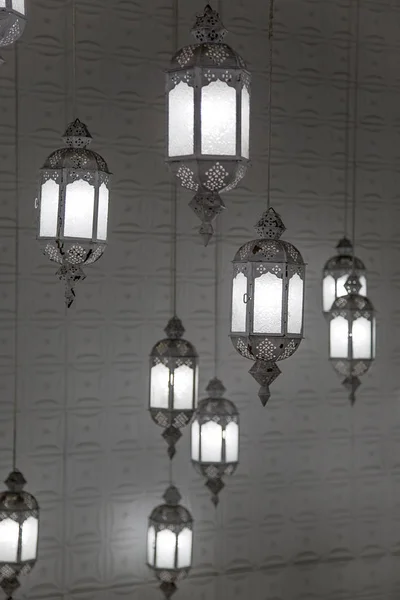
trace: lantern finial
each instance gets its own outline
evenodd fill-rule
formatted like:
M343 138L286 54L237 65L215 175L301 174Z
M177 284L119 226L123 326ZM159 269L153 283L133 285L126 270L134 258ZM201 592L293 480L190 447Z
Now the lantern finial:
M177 452L175 447L177 443L182 435L179 429L171 425L164 430L162 436L168 445L168 455L171 461Z
M361 285L359 278L355 272L352 272L347 279L345 284L344 286L348 294L358 294L360 291L362 286Z
M68 126L63 136L64 141L68 147L77 148L85 148L91 143L92 139L91 135L88 130L87 126L78 119L75 119L75 121L71 122Z
M21 492L26 483L26 481L23 475L19 470L16 469L10 473L4 483L8 486L9 491L14 492Z
M174 506L178 506L181 499L181 496L179 491L176 486L172 485L170 485L165 492L163 496L164 499L167 505Z
M165 582L165 581L160 585L160 589L164 595L166 599L167 600L168 600L174 595L177 590L177 585L173 582Z
M220 196L217 192L212 192L198 191L189 204L189 205L202 222L202 224L199 230L200 235L203 239L205 247L207 246L214 232L212 225L212 222L222 213L225 208L225 204Z
M13 600L13 595L15 592L20 586L21 585L18 579L15 575L12 575L12 576L8 578L8 577L5 578L1 581L0 586L6 595L7 596L7 600Z
M280 216L271 206L267 211L265 211L255 226L257 232L261 238L266 238L279 240L282 235L286 229Z
M211 491L212 495L212 496L211 500L215 507L217 507L219 503L219 497L218 495L221 490L225 487L225 485L221 478L216 478L214 479L208 479L205 484L207 488Z
M211 398L221 398L224 394L226 391L226 389L222 383L219 379L215 377L211 380L210 381L206 388L206 390Z
M177 316L173 316L169 321L165 329L164 330L169 339L179 339L184 335L185 330L181 321Z
M191 31L191 32L199 43L218 43L222 42L227 32L227 31L223 25L218 12L213 10L211 6L207 4L203 13L199 13L196 17L196 21Z
M260 385L259 396L262 403L265 407L270 397L269 385L274 382L281 372L276 363L271 361L267 361L257 360L251 368L249 372Z
M352 253L353 247L351 242L345 235L344 237L340 239L336 247L338 254L344 256L353 254Z
M350 400L352 407L354 404L356 399L355 394L356 390L357 390L361 383L360 379L356 376L349 376L344 379L342 383L349 393L349 400Z

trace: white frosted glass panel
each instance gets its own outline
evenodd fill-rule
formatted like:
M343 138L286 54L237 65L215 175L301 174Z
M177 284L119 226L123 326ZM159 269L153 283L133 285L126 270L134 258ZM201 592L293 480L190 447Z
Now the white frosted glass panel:
M0 563L5 562L16 562L17 560L19 529L18 523L8 518L4 520L0 523Z
M233 280L232 297L232 319L231 328L232 332L246 332L246 305L243 300L244 296L247 292L247 277L242 273L238 273Z
M300 276L296 273L290 278L288 296L288 325L287 329L288 333L297 334L301 333L303 314L303 289L304 283Z
M214 81L202 88L201 113L201 150L202 154L215 155L236 155L236 90L222 81Z
M150 406L157 408L168 408L169 402L169 368L160 363L152 367L151 372L151 381Z
M226 462L237 462L239 457L239 425L234 422L230 422L227 426L225 430L225 458Z
M193 407L194 377L193 369L186 365L182 365L175 369L174 374L174 409L189 409Z
M14 9L15 10L20 13L23 14L25 14L25 0L12 0L12 5Z
M59 185L54 180L50 179L42 184L41 192L40 215L40 231L39 236L44 237L55 237L57 232L58 207L59 201Z
M282 288L283 280L272 273L265 273L254 280L254 300L253 333L281 333L282 327Z
M352 340L353 358L358 359L371 359L372 357L371 347L372 327L372 322L364 317L360 317L353 322L352 327Z
M192 423L191 430L191 456L192 460L197 461L199 460L199 444L200 428L199 424L197 420L196 420Z
M372 358L375 358L376 354L376 320L374 317L372 323L373 323L372 330L373 339L372 348Z
M5 7L6 5L6 0L0 0L0 8Z
M250 121L250 95L245 85L242 89L242 95L241 99L242 103L241 112L241 121L242 125L241 136L241 152L243 157L249 158L249 143Z
M191 566L192 544L192 531L185 527L180 533L178 537L178 553L177 568L185 568Z
M81 179L67 185L66 190L64 230L65 237L82 238L92 238L94 203L94 187L87 182Z
M169 92L168 137L168 153L170 157L176 156L189 155L193 154L194 150L194 88L189 86L187 83L181 81Z
M107 240L108 209L109 199L109 191L105 183L102 183L99 189L98 219L97 236L98 240Z
M213 421L209 421L201 426L201 462L211 462L220 463L222 460L222 429L220 425Z
M37 550L38 526L38 519L33 517L29 517L23 524L22 531L22 545L21 558L23 561L28 560L33 560L36 558Z
M367 296L367 286L366 277L363 275L359 277L360 285L361 283L361 288L359 294L363 296Z
M335 280L331 275L327 275L323 280L323 309L325 313L330 310L335 299L336 299L335 294Z
M153 526L152 526L148 528L147 545L147 561L149 565L154 566L154 562L155 542L155 530Z
M330 325L330 358L348 358L348 321L344 317L338 316L331 320Z
M157 535L156 560L156 567L168 569L169 568L174 568L175 564L176 536L172 531L165 529L166 530L159 531Z

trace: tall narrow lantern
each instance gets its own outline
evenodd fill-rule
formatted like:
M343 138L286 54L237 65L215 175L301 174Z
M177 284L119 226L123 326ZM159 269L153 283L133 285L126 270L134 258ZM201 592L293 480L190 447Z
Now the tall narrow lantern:
M218 193L232 190L245 175L249 160L250 98L250 75L242 58L231 48L223 42L226 32L218 13L207 4L202 15L198 15L192 31L197 43L182 48L173 56L166 78L167 108L167 162L183 187L197 193L190 205L203 222L200 231L206 244L214 231L210 222L225 208Z
M22 35L24 31L26 23L26 9L25 0L0 0L0 47L5 47L10 45L17 41ZM0 64L4 61L0 57Z
M360 295L367 296L367 291L366 270L363 262L358 258L353 256L353 247L351 242L346 236L339 241L336 247L339 253L327 261L323 270L322 299L324 313L328 314L332 306L336 299L347 294L345 287L346 282L349 276L354 271L358 277L361 285Z
M150 355L150 387L149 408L152 419L158 425L164 429L163 436L168 445L168 453L171 459L176 454L175 445L182 435L180 429L189 424L197 405L198 359L198 355L193 345L182 337L185 331L181 321L175 315L169 322L165 330L167 338L160 340L153 348Z
M197 471L206 479L206 485L212 494L212 501L215 506L219 503L218 493L224 488L223 477L234 473L238 465L239 459L239 413L234 403L222 397L226 390L221 381L215 378L210 381L206 389L209 396L199 402L191 428L191 456L192 462Z
M164 494L165 503L156 507L149 516L147 539L147 564L154 571L156 576L161 582L160 588L167 600L177 591L177 582L187 577L192 565L193 525L193 519L189 511L179 504L181 497L177 488L171 484Z
M375 310L369 299L360 294L361 286L357 273L352 273L348 278L345 284L346 295L340 297L335 300L328 314L329 326L329 354L330 360L336 372L344 378L342 383L349 392L349 399L353 405L355 401L355 393L361 382L359 378L367 372L375 357Z
M269 386L281 372L276 362L290 357L296 351L303 337L305 265L299 251L290 243L280 239L285 228L279 214L270 207L263 215L255 227L261 238L246 243L237 252L233 261L233 271L230 337L235 348L242 356L256 362L249 372L261 386L259 396L264 407L270 396Z
M57 275L65 282L65 298L68 308L75 298L75 283L86 278L82 267L96 262L103 254L107 241L108 214L110 173L104 159L98 154L88 148L92 138L85 124L77 119L68 126L64 136L66 147L56 150L47 158L41 171L37 203L38 213L38 239L42 246L44 254L52 261L60 265Z
M18 578L29 573L36 563L37 557L39 521L39 508L36 499L30 494L22 490L26 482L21 473L16 468L8 477L5 482L8 490L0 493L0 585L9 600L20 585Z

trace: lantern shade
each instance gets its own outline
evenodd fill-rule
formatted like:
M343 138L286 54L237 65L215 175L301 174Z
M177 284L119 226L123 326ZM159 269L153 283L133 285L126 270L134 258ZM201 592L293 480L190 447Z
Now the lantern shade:
M7 595L11 595L20 585L18 577L29 573L35 564L37 559L39 523L39 509L36 499L30 494L24 491L23 488L26 482L23 476L19 471L15 470L7 478L6 483L8 490L0 494L0 586Z
M370 300L360 294L361 284L357 275L354 271L348 278L345 285L347 294L335 300L328 314L329 326L329 356L334 369L340 376L344 377L343 384L349 392L349 397L353 405L355 401L355 393L360 384L359 377L368 371L375 357L375 310Z
M184 333L182 322L175 315L169 322L165 330L167 338L159 341L153 348L150 355L150 381L149 408L151 416L155 423L164 429L163 437L167 441L169 457L173 457L175 453L175 444L181 436L180 429L189 423L194 413L197 403L198 373L198 355L193 345L182 337Z
M181 497L176 487L171 485L164 494L165 504L156 507L149 516L147 539L147 564L154 571L157 578L162 582L160 587L168 599L176 590L176 583L187 576L192 565L193 529L193 519L188 510L179 504Z
M94 263L103 255L107 240L108 213L110 174L106 163L100 155L88 149L91 139L90 133L85 125L77 119L66 129L64 140L67 147L55 151L47 159L41 171L37 201L38 213L38 239L46 256L61 266L57 274L66 284L66 302L69 307L72 303L75 295L74 284L85 277L82 266Z
M191 426L191 455L192 463L196 469L206 480L206 485L212 494L212 501L216 507L219 501L218 495L224 486L223 477L234 473L237 467L239 459L239 414L233 402L224 398L223 395L226 390L220 380L214 378L207 386L208 397L200 401Z
M345 237L338 242L337 247L338 254L327 261L323 270L322 293L322 298L323 312L327 315L334 301L339 297L347 294L345 286L348 277L354 271L358 277L361 285L360 295L367 297L367 288L366 271L364 263L358 258L353 256L353 247L351 241Z
M233 271L231 313L231 330L230 337L235 348L242 356L257 362L250 372L261 385L259 396L264 406L269 399L269 385L281 373L275 362L289 357L296 351L303 337L305 266L301 254L292 244L279 239L285 229L280 216L270 207L255 226L261 238L246 243L238 250L233 261Z
M22 35L24 31L26 23L26 7L25 0L0 0L0 47L6 47L16 42ZM2 58L0 62L4 62Z

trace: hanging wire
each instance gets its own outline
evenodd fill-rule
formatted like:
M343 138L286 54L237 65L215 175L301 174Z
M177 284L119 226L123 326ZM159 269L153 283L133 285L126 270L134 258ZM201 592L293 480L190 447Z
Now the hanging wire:
M268 29L269 51L269 80L268 103L268 152L267 175L267 208L270 208L271 178L271 157L272 123L272 83L273 61L273 27L274 5L274 0L270 0L269 7Z
M76 110L76 85L77 63L76 38L76 0L72 0L72 121L77 117Z
M351 39L352 35L352 2L349 3L348 22L348 34L347 57L347 74L346 85L345 108L346 113L345 130L344 173L344 237L347 237L348 231L348 211L349 189L349 173L350 129L350 98L351 76L351 53L352 43Z
M354 269L355 251L356 221L356 206L357 184L357 143L358 121L358 86L359 64L359 20L360 4L359 0L356 0L355 7L356 11L355 24L355 60L354 89L354 116L353 139L353 159L352 163L353 169L352 196L352 233L353 255L353 267Z
M171 268L172 290L172 310L173 316L176 316L177 308L177 215L178 193L178 186L175 176L172 182L172 232L171 255ZM172 4L173 14L173 54L177 50L179 41L178 37L179 35L178 31L179 27L179 0L173 0L173 6Z
M215 267L214 296L214 365L215 377L218 377L219 371L219 355L218 332L218 317L219 295L219 245L218 232L217 225L214 226L215 246Z
M13 416L13 436L12 459L13 470L16 470L17 450L17 427L18 405L18 374L19 352L19 321L18 317L19 301L19 57L18 44L15 44L14 64L15 76L15 142L14 146L15 154L15 203L16 207L15 212L15 316L14 339L14 393Z

